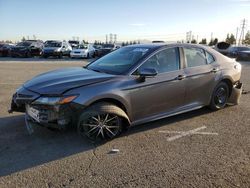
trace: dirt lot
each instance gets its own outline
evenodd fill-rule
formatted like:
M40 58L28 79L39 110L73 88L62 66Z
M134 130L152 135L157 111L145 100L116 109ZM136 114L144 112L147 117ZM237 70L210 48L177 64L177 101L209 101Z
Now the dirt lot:
M222 111L212 112L205 108L192 112L135 127L116 139L106 143L98 145L92 143L85 139L80 137L74 132L53 132L44 128L36 127L34 135L29 135L25 127L23 114L15 113L10 115L7 112L11 97L17 87L25 81L40 73L61 67L76 66L82 66L86 64L86 60L64 60L18 59L0 58L0 187L139 187L250 187L250 93L242 95L240 105L228 107ZM245 91L250 91L250 62L244 62L242 79ZM113 149L120 149L117 153L109 152Z

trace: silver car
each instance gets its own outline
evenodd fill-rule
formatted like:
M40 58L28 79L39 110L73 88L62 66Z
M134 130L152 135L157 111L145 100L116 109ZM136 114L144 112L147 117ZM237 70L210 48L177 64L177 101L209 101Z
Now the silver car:
M208 106L213 110L218 110L223 108L228 104L238 104L241 93L242 85L240 82L241 72L241 65L233 60L228 58L208 47L198 45L184 44L170 44L157 43L153 44L148 44L134 45L121 48L91 63L85 67L79 67L60 69L39 75L23 84L16 92L13 96L10 112L14 111L25 112L27 127L39 125L63 129L72 126L76 128L80 134L94 140L103 139L111 139L117 136L125 129L129 126L136 125L182 113Z

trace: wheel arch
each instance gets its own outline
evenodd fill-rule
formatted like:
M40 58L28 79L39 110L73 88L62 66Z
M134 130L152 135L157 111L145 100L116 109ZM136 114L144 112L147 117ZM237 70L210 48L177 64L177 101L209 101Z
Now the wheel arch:
M225 77L221 79L220 82L224 82L228 85L229 89L229 98L231 95L233 86L233 82L231 78L229 77Z
M120 100L116 98L106 97L103 98L100 98L92 101L87 104L87 108L88 107L95 105L99 103L109 103L115 105L121 109L122 110L123 110L126 116L127 117L122 116L127 120L126 124L127 122L129 126L131 124L130 117L129 113L128 106L125 105L124 102L123 102Z

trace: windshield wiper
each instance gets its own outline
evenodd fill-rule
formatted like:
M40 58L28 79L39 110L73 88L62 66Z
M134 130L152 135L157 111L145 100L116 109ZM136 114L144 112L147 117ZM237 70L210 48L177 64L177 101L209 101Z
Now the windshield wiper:
M86 69L94 71L94 72L105 73L105 72L95 69L90 68L92 69L90 69L87 65L86 67L83 67Z

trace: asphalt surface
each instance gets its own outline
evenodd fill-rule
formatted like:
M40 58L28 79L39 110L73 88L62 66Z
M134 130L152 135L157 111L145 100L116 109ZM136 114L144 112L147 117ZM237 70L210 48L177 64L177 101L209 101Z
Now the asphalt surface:
M22 113L7 114L11 96L17 87L25 81L42 72L63 67L74 66L82 66L87 64L86 60L50 59L46 60L38 59L22 59L0 58L0 187L123 187L250 187L250 93L246 92L250 90L250 62L243 63L242 79L245 92L242 96L240 104L236 106L230 106L221 111L213 112L205 108L162 120L134 127L116 139L102 144L93 144L86 139L80 137L73 131L66 132L52 131L36 126L34 134L29 135L25 127L24 117ZM116 152L110 151L117 148Z

